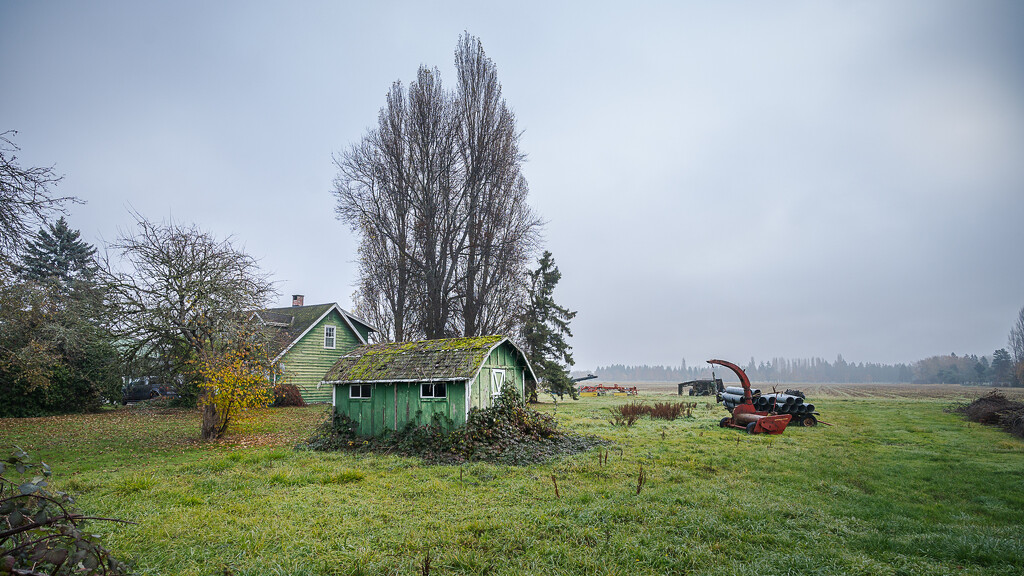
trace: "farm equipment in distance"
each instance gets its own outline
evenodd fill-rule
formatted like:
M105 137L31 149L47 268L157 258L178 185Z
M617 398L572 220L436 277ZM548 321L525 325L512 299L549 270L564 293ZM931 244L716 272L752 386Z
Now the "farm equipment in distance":
M714 378L716 379L709 379L695 380L678 383L678 395L683 395L683 389L689 387L688 396L714 396L724 391L722 379Z
M710 364L717 364L730 369L736 374L742 385L742 395L731 394L727 392L722 394L723 399L730 399L733 406L731 410L731 416L723 418L720 422L720 427L729 427L743 429L752 434L766 433L771 434L781 434L793 417L791 414L778 414L763 410L759 411L755 406L752 396L750 382L743 370L738 366L728 361L713 359L706 361Z
M602 384L598 385L584 385L579 387L579 396L602 396L606 395L619 396L634 396L638 394L638 387L626 387L614 384L605 385Z

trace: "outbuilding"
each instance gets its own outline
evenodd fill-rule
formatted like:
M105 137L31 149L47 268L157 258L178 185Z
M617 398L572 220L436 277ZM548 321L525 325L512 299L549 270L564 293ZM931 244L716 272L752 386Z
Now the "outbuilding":
M366 436L378 435L387 430L400 430L408 424L427 424L435 421L455 427L464 425L471 409L491 407L498 395L510 385L522 399L527 381L536 383L536 377L524 353L505 336L482 336L475 337L375 344L359 347L340 358L324 377L323 384L332 387L332 402L336 414L349 417L357 424L356 433Z

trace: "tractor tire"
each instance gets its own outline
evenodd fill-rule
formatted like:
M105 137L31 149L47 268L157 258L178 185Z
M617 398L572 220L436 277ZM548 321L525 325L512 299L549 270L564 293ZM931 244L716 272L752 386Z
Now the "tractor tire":
M747 433L750 434L754 434L755 432L754 431L756 426L756 422L751 422L747 424L746 429Z
M727 427L731 419L730 417L725 417L720 420L720 427Z
M817 425L817 419L812 415L807 415L801 422L802 427L812 427Z

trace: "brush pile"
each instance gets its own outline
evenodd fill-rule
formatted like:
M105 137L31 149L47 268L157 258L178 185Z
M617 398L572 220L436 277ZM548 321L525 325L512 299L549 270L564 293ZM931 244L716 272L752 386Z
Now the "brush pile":
M962 411L967 419L977 423L1000 426L1013 435L1024 438L1024 403L1011 400L996 389L987 395L977 399L965 407Z

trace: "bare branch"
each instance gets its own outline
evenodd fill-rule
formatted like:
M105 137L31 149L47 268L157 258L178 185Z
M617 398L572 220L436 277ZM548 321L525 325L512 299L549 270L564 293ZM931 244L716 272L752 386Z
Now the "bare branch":
M82 201L72 196L54 197L51 190L62 178L54 173L53 167L21 167L16 154L20 149L11 139L17 131L0 132L0 264L9 264L15 251L27 236L38 228L54 213L66 214L65 204L70 203L81 203Z

